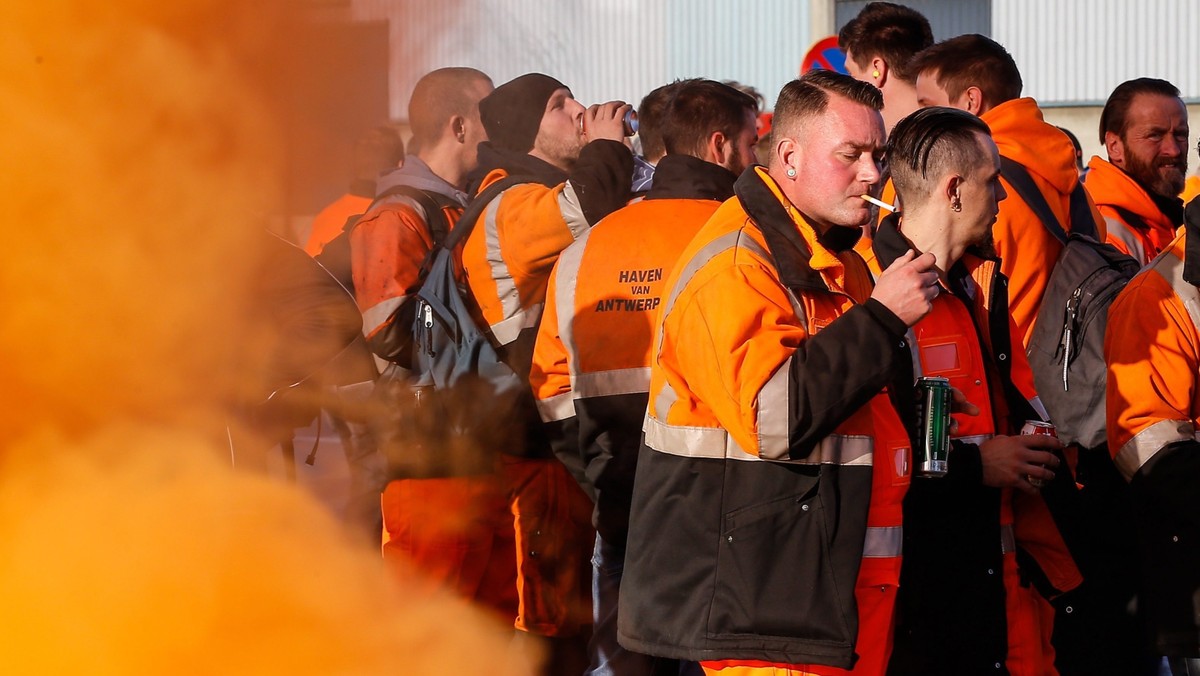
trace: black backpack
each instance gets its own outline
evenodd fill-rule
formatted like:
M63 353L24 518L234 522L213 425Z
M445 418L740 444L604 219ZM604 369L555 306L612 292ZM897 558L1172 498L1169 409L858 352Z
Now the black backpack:
M1038 216L1046 228L1063 246L1048 281L1027 350L1037 392L1064 443L1094 449L1106 444L1105 408L1106 368L1103 350L1108 308L1117 295L1141 267L1138 261L1107 244L1099 242L1091 210L1082 184L1078 184L1071 195L1070 210L1072 226L1069 235L1058 221L1025 168L1010 158L1001 157L1002 175Z
M378 206L396 196L408 197L418 203L425 213L425 219L435 245L441 244L446 238L450 228L442 207L454 204L447 199L407 185L400 185L389 189L377 197L363 212L349 217L338 235L324 246L322 251L314 258L353 295L354 289L351 261L350 236L354 228L360 220Z

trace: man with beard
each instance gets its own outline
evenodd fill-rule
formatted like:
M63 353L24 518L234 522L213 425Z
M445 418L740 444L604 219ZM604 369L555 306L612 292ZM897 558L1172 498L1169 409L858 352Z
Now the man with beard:
M479 145L479 167L472 191L475 200L497 182L515 180L489 201L462 246L462 261L469 298L477 311L477 322L490 336L500 355L520 378L527 378L550 273L562 250L587 232L593 224L629 201L633 165L631 152L624 144L623 116L631 107L619 100L584 108L565 85L548 75L528 73L500 86L479 102L480 116L489 141ZM498 451L515 528L518 571L518 630L551 638L547 673L581 673L586 665L585 628L590 622L590 556L594 543L590 501L551 450L531 393L527 389L515 404L518 409L506 429L496 429L493 440Z
M1189 135L1187 109L1174 85L1161 79L1139 78L1120 84L1108 98L1100 119L1100 140L1105 146L1109 161L1094 156L1090 162L1086 186L1106 220L1109 243L1132 256L1144 266L1170 244L1183 220L1183 203L1179 196L1185 186Z

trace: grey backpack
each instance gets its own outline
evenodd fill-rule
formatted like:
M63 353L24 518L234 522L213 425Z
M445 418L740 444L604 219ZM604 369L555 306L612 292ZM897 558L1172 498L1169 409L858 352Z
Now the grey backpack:
M1068 236L1023 165L1002 156L1002 175L1038 216L1046 228L1063 246L1049 278L1027 350L1036 389L1062 441L1091 449L1104 445L1106 440L1105 415L1106 365L1103 350L1108 308L1117 295L1140 269L1138 261L1107 244L1099 242L1091 210L1082 184L1078 184L1070 196L1071 231Z

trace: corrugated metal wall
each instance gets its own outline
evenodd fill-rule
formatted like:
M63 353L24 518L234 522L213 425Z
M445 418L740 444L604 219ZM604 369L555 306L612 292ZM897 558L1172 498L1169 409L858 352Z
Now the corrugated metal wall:
M779 87L796 75L800 61L814 39L810 15L812 3L833 3L838 28L857 12L867 0L676 0L350 0L353 19L388 19L392 44L390 69L392 117L402 120L412 87L421 74L438 67L461 64L482 69L499 84L525 72L540 71L562 79L584 103L618 99L637 101L649 90L674 78L700 76L738 80L758 87L772 104ZM1124 80L1145 75L1165 78L1180 86L1186 100L1200 101L1200 68L1196 68L1200 28L1200 0L900 0L928 15L938 40L969 31L988 34L1011 50L1025 78L1026 93L1045 105L1092 105L1102 102L1114 86Z
M572 88L577 98L587 103L616 99L636 102L651 89L676 78L700 76L738 80L758 87L771 103L780 87L795 75L809 41L808 0L761 0L755 3L725 0L605 0L601 2L528 0L446 0L442 2L403 2L399 0L353 0L351 15L356 20L387 19L391 24L391 115L396 119L405 119L407 102L417 78L434 68L454 65L475 67L488 73L499 84L526 72L539 71L557 77Z
M1185 100L1200 102L1200 2L1189 0L993 0L993 38L1008 48L1022 72L1026 95L1034 97L1043 105L1102 105L1113 88L1125 80L1145 76L1163 78L1179 87Z
M661 82L682 77L706 77L719 80L733 79L758 88L771 107L782 85L798 76L800 64L811 43L809 2L797 0L758 0L751 2L720 0L671 0L668 9L667 69L660 77Z

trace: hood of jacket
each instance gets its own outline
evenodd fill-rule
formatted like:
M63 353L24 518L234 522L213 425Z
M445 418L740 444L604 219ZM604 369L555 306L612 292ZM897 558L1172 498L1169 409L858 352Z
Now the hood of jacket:
M377 182L375 196L381 195L391 188L404 185L428 192L445 196L463 206L467 203L468 197L467 193L457 188L433 172L425 162L415 155L407 155L402 166L382 175Z
M1042 113L1033 98L1019 98L1002 103L981 115L981 119L989 126L1000 154L1021 164L1032 174L1039 176L1063 194L1069 194L1079 181L1073 145L1068 137L1056 127L1044 121Z
M1094 155L1088 165L1089 171L1085 181L1089 194L1098 206L1110 206L1123 209L1134 214L1149 224L1157 224L1166 229L1174 229L1183 222L1183 205L1179 198L1156 198L1150 191L1119 167Z

